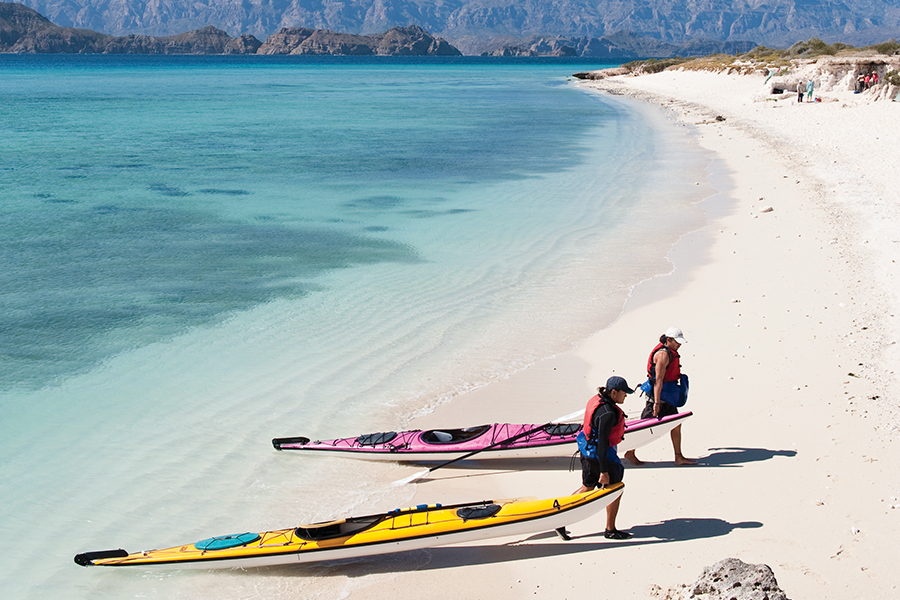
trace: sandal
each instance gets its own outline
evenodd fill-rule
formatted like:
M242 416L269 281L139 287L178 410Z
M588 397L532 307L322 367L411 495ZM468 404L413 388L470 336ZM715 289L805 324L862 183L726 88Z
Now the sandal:
M615 530L606 530L604 534L605 538L609 539L618 540L624 540L632 538L632 534L614 529Z

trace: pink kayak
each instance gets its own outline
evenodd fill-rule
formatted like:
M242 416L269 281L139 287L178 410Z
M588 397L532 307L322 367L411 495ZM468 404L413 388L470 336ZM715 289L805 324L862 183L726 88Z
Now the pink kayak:
M456 429L438 429L372 433L356 437L319 441L313 441L305 437L277 438L271 440L275 449L301 451L309 454L324 453L359 459L411 462L423 462L451 460L478 451L478 459L491 458L517 458L567 456L576 453L576 438L582 427L582 423L550 423L543 425L515 424L495 424ZM618 447L619 454L641 447L664 435L692 415L690 411L658 419L654 418L626 421L625 437Z

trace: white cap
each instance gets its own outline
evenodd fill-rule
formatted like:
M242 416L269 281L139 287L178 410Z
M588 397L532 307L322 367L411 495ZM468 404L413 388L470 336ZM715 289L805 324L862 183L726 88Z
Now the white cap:
M665 334L667 338L672 338L676 340L680 344L686 343L686 339L684 338L683 333L681 329L677 327L670 327Z

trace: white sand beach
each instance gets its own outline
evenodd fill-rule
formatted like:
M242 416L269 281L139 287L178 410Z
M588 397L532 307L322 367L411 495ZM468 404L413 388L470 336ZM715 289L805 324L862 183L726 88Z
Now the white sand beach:
M715 154L718 195L703 202L710 224L682 238L670 252L673 272L638 285L620 318L569 353L549 359L509 378L459 397L412 424L417 427L472 425L476 422L550 419L578 410L612 373L639 385L647 357L658 336L673 324L683 329L688 342L681 349L683 369L692 378L688 408L696 414L683 425L685 455L701 459L696 467L676 467L668 439L637 451L648 464L627 469L618 527L635 535L622 543L603 538L603 514L569 527L574 539L566 542L549 533L522 540L503 540L423 551L380 572L366 574L346 587L372 599L426 595L431 598L649 598L657 585L664 590L694 581L704 567L727 557L769 565L790 598L893 598L899 595L900 575L894 564L900 532L900 453L896 383L900 252L898 178L900 104L845 92L821 92L824 102L797 104L795 95L760 101L763 77L691 72L665 72L579 84L655 103L696 132L696 143ZM568 458L534 465L498 464L492 469L444 468L417 486L416 502L473 501L472 488L486 497L568 494L580 485L580 471L567 471ZM634 395L623 406L632 419L639 414L643 402Z

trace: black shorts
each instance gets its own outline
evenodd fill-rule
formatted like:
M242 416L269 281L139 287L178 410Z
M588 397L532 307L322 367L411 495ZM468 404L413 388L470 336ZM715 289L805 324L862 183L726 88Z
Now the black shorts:
M599 479L601 474L600 470L599 462L595 460L581 457L582 471L582 482L585 487L592 488L599 486ZM607 465L609 470L610 484L622 482L624 474L624 468L622 464L613 462L608 460Z
M661 403L659 414L656 417L663 417L678 414L678 409L673 405L666 402ZM654 418L653 410L654 406L654 399L649 397L641 414L642 419Z

